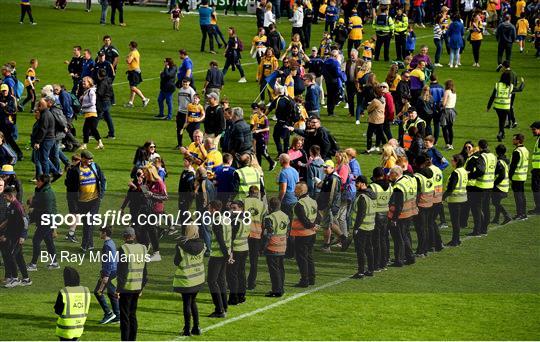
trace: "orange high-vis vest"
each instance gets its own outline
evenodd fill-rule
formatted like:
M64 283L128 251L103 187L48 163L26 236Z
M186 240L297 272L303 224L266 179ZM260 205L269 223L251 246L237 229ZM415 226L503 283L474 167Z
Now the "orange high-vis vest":
M417 206L423 208L430 208L433 206L434 188L433 179L418 173L413 176L419 180L420 185L420 189L418 189L418 199ZM413 181L417 181L414 178Z
M418 214L418 208L416 203L417 191L417 184L415 179L405 175L399 179L392 185L394 190L400 190L403 194L403 207L401 212L398 218L403 219L409 218ZM388 216L390 219L395 207L392 206L389 211Z
M281 254L285 253L286 249L287 232L289 221L289 217L283 211L279 210L267 216L267 217L272 223L272 233L271 233L266 246L266 249L272 253Z
M405 150L408 150L410 147L412 143L412 137L407 133L405 133L403 137L403 146Z

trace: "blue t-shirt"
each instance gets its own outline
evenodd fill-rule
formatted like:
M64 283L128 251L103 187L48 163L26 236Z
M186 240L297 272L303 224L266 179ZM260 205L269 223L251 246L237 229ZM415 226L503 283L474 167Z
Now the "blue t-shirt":
M233 193L234 189L233 185L235 168L231 166L220 165L212 169L215 175L215 179L217 182L217 191L220 193Z
M288 167L281 170L280 175L279 173L278 183L286 183L286 192L282 202L285 204L293 204L297 202L297 199L294 193L295 186L299 181L299 175L295 168Z
M210 25L211 23L211 15L213 11L212 8L208 7L201 7L203 6L199 7L199 21L200 25Z
M187 70L191 70L193 69L193 65L192 61L189 57L185 57L187 58L184 58L180 67L178 70L178 72L177 77L179 81L181 81L185 78L187 71ZM191 74L191 76L192 78L193 74Z
M3 79L3 84L4 84L8 85L9 89L9 92L15 94L16 90L16 83L13 77L12 76L8 76Z

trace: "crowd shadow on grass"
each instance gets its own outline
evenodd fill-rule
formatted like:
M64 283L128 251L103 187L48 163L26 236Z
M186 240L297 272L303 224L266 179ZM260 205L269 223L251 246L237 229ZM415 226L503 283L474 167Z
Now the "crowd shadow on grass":
M3 324L9 323L5 321L11 321L15 322L11 326L12 330L20 322L24 322L25 328L32 327L43 329L54 329L56 321L56 317L49 315L43 315L25 314L14 312L10 312L9 315L2 315ZM4 339L5 335L1 338Z

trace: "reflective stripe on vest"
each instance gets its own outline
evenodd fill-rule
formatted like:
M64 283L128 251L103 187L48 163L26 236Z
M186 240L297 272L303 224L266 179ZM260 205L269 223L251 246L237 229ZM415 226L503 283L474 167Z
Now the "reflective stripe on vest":
M480 155L484 159L485 165L485 171L483 175L476 180L476 187L483 189L493 189L494 186L495 170L497 160L494 154L485 152Z
M233 249L233 251L237 252L241 252L248 251L248 237L250 233L250 226L246 225L239 217L238 221L239 227L234 240L232 243Z
M390 185L385 191L379 184L375 183L372 183L369 185L375 193L376 195L376 207L375 212L378 213L387 213L389 208L389 203L391 196L393 192L393 189Z
M430 165L429 167L432 171L434 173L433 180L434 189L433 202L434 204L443 202L442 201L443 193L443 174L440 168L434 165Z
M466 186L468 179L468 174L464 167L460 167L453 171L457 176L458 180L457 181L454 189L451 193L447 198L447 203L462 203L467 201L467 195Z
M531 164L532 169L540 169L540 136L538 137L533 150L532 159L532 166Z
M511 106L511 96L513 88L513 85L508 86L503 83L499 82L495 84L496 97L493 103L493 108L510 110Z
M353 224L354 225L357 218L358 212L357 213L358 207L358 202L362 197L366 204L366 210L364 218L362 222L358 228L365 231L370 231L374 230L375 222L375 217L377 205L375 200L373 200L363 193L357 196L354 201L351 209L351 213L350 213Z
M183 248L179 248L181 259L180 263L177 269L176 269L173 281L173 288L184 288L193 287L204 283L205 279L204 256L205 248L197 255L188 254Z
M133 291L137 291L142 290L143 274L145 263L145 257L147 253L147 249L144 245L136 243L132 244L127 244L127 243L121 246L128 260L128 271L126 281L124 287L125 290Z
M267 242L266 249L274 253L285 253L286 247L287 232L289 221L289 217L282 211L276 211L266 217L270 219L272 226L272 232Z
M466 186L472 186L472 187L476 186L476 179L467 178L467 182ZM467 166L469 162L470 161L474 158L478 158L478 156L473 155L469 157L468 157L465 163L464 168L467 169Z
M418 201L417 203L418 207L428 208L433 206L433 200L434 188L432 179L428 178L421 174L415 174L414 177L419 180L420 186L418 190Z
M255 168L251 167L244 167L239 169L235 170L239 177L238 197L239 199L246 198L249 192L249 188L254 185L258 188L260 187L260 176L258 172Z
M232 228L230 224L226 224L222 223L223 236L226 247L228 251L229 254L231 250L232 238ZM213 257L224 257L222 254L219 244L215 235L212 239L211 246L211 251L210 256Z
M90 293L88 287L78 286L72 287L65 287L60 290L64 307L62 314L57 318L56 333L57 336L67 339L79 338L83 333L86 320L90 304Z
M403 207L398 219L405 219L413 216L418 214L418 208L416 204L417 190L417 185L416 180L408 176L404 175L393 186L394 190L400 190L403 194Z
M507 163L503 160L499 160L503 168L504 175L504 179L498 184L497 183L496 188L500 190L501 192L508 193L509 189L509 167Z
M264 204L261 200L257 198L247 197L244 201L244 209L250 212L251 217L251 221L249 237L257 239L261 239L262 229L262 225L263 217L265 209L264 208Z
M309 196L305 196L300 199L296 205L301 205L307 218L309 222L314 223L317 217L317 202ZM291 231L290 236L310 236L316 234L314 229L305 228L301 221L297 218L294 218L291 224Z
M516 167L514 174L512 176L512 181L526 181L527 177L528 170L529 152L524 146L520 146L515 149L518 153L519 153L520 157L518 164Z

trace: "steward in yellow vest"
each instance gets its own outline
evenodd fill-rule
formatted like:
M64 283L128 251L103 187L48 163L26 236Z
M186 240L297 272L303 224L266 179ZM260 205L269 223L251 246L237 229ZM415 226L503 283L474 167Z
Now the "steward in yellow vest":
M406 38L409 22L407 15L403 13L403 9L398 6L396 15L394 18L394 25L395 41L397 60L402 62L408 54L406 48Z
M534 145L531 161L531 188L533 195L535 206L533 209L529 210L528 214L532 215L536 215L540 214L540 121L534 121L530 127L534 136L536 137L536 141Z
M227 304L227 293L226 270L227 265L233 261L231 252L232 238L232 227L221 212L222 206L222 201L209 201L208 210L212 216L220 217L220 220L212 222L211 226L212 232L212 240L210 257L208 263L208 270L207 281L209 290L211 294L212 300L215 307L213 312L207 317L218 318L223 318L226 316Z
M236 195L236 199L241 200L245 199L248 195L250 187L255 186L261 190L261 179L262 175L257 169L251 166L251 155L245 154L241 156L241 163L244 166L234 171L234 192Z
M119 304L120 308L121 336L122 341L135 341L137 336L137 321L136 310L139 297L147 281L147 273L146 264L150 259L146 246L135 242L136 237L134 228L125 228L123 235L125 243L120 247L119 252L117 271L117 291L120 295Z
M244 210L250 213L250 221L251 219L250 230L248 240L250 268L247 280L247 289L251 290L255 289L256 285L257 274L259 254L260 254L262 247L262 226L264 218L266 215L266 208L264 203L259 199L260 195L259 189L255 186L250 186L249 195L244 201Z
M500 77L500 81L496 83L493 90L490 98L487 105L487 111L489 111L492 105L496 112L498 117L499 127L499 131L497 135L497 140L501 142L505 135L504 129L506 120L511 118L509 118L512 105L512 95L514 91L514 87L512 83L512 76L511 72L503 72Z
M495 213L494 218L491 223L494 224L499 224L499 217L501 213L503 216L503 225L511 221L511 218L502 204L502 200L507 197L510 185L509 178L509 162L505 155L506 151L505 145L501 144L496 147L497 161L495 172L494 188L491 197L491 201L495 209Z
M244 203L240 201L234 201L230 203L232 234L232 250L234 263L229 266L227 272L227 276L230 293L228 303L230 305L236 305L245 302L246 286L246 272L245 268L248 255L248 237L250 233L250 225L245 223L250 220L244 220Z
M524 135L520 133L513 136L513 145L516 146L512 154L512 155L509 167L509 178L510 178L516 206L516 215L513 219L522 220L527 219L526 208L525 186L525 182L527 179L529 159L529 152L523 144L525 139Z
M82 336L89 309L91 299L89 289L80 285L80 280L78 272L73 268L65 266L63 274L64 282L65 287L59 291L54 308L55 312L58 316L56 327L56 335L62 340L77 340Z
M468 174L464 167L464 159L461 154L457 154L452 157L451 163L454 169L447 181L446 190L443 195L443 200L447 201L451 219L452 229L452 240L445 245L452 247L459 246L461 243L460 239L461 217L467 201L467 192L466 188L468 179Z
M368 186L372 189L376 196L375 230L372 234L373 238L373 244L375 271L379 270L385 270L389 259L389 252L386 246L389 246L388 225L388 216L389 202L393 192L393 188L386 179L386 176L383 167L375 167L373 171L371 180L374 181Z
M417 235L417 239L418 243L416 251L416 256L427 256L428 251L430 252L434 246L436 250L442 250L442 244L438 227L435 227L433 213L434 185L434 172L427 166L428 162L428 158L424 155L420 155L415 158L417 172L414 175L418 189L417 204L419 209L418 214L414 218L414 224Z
M367 177L361 175L356 178L356 187L357 193L351 208L351 222L353 222L353 235L355 246L358 267L357 272L351 277L355 279L360 279L366 276L373 276L375 268L374 261L372 239L372 233L375 228L375 216L377 208L377 197L375 193L368 185ZM367 260L367 272L364 268Z
M295 258L299 269L300 277L300 281L294 286L304 288L315 284L315 268L313 256L313 248L315 244L318 214L318 209L317 202L308 195L308 188L306 182L298 182L295 188L295 194L298 200L293 209L294 213L294 218L291 224L291 230L290 235L294 237Z
M173 290L182 294L184 321L183 336L200 335L201 331L199 327L199 318L196 297L205 281L204 253L206 249L204 242L199 236L198 230L198 226L192 225L185 226L184 236L182 236L176 246L176 250L174 263L177 267L174 275L173 284ZM193 327L190 331L191 325L191 317L193 314Z
M289 224L289 217L284 212L280 210L281 202L278 198L274 197L269 199L269 210L270 214L265 217L264 224L264 230L267 240L265 248L265 253L272 286L272 290L265 295L267 297L281 297L284 292L284 285L285 271L283 261L286 250L287 232Z

